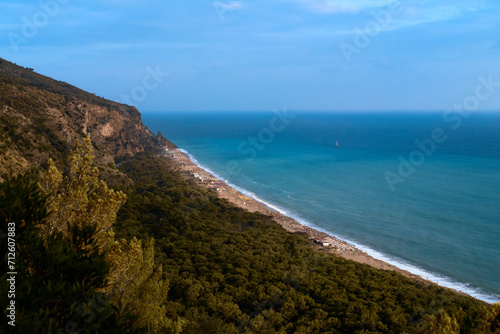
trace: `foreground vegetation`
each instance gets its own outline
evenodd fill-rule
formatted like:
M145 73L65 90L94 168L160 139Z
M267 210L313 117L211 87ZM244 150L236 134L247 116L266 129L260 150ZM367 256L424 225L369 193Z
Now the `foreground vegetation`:
M92 167L92 146L88 140L70 154L67 172L63 173L50 162L44 173L9 178L0 185L0 233L8 234L8 222L16 223L17 258L16 331L27 333L290 333L500 333L500 305L493 306L439 287L418 284L395 272L380 270L313 250L305 237L288 233L268 216L244 211L217 197L215 193L195 187L173 170L166 159L144 155L122 164L121 169L135 184L116 193L97 179L98 171ZM2 291L9 290L5 269L0 276ZM8 305L7 294L1 294L2 305ZM4 321L1 326L5 331L14 329ZM6 256L1 259L3 268L7 267Z

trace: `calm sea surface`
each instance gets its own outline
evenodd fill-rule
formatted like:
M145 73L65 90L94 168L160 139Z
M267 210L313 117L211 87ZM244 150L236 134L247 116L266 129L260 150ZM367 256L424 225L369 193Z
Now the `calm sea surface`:
M241 190L307 225L315 227L352 243L374 256L444 285L466 292L488 302L500 302L500 113L472 114L468 119L456 114L430 113L345 113L280 112L215 112L151 113L143 114L144 123L153 131L158 131L190 154L202 166Z

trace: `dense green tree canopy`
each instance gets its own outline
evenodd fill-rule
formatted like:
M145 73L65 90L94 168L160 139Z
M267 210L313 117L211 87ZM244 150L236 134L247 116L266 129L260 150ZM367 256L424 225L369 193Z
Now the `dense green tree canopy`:
M128 239L155 237L156 262L163 265L165 276L170 282L170 291L165 304L168 318L185 318L183 333L384 333L458 331L465 333L484 332L483 323L492 309L485 303L434 285L428 286L416 283L393 271L377 270L371 267L326 254L312 248L310 242L301 236L288 233L268 216L244 211L217 197L215 193L195 187L173 171L166 159L145 157L123 164L121 168L136 184L126 190L128 201L120 210L115 228L117 235Z

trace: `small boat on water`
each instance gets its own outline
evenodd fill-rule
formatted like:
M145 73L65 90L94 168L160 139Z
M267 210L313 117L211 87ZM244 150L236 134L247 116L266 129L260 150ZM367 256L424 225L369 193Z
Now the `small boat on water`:
M337 140L336 142L336 148L340 147L339 146L339 144Z

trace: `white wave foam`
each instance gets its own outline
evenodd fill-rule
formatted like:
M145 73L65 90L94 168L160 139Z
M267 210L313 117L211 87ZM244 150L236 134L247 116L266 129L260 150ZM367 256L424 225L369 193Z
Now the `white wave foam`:
M260 198L255 194L245 189L233 184L226 181L225 181L229 186L233 188L247 196L253 198L253 199L269 208L278 212L284 215L289 215L288 211L287 211L280 207L274 204L272 204Z
M250 197L266 206L271 209L275 210L284 215L286 215L289 213L287 211L275 205L265 201L252 192L249 191L230 182L213 171L209 168L203 165L191 154L187 150L178 148L178 152L179 151L187 155L190 160L196 165L208 173L212 174L216 178L221 181L225 182L228 186L249 197Z
M226 182L224 179L209 168L203 165L192 155L186 150L184 149L178 148L177 150L185 154L194 164L208 173L212 175L219 180Z
M436 273L430 272L396 257L392 257L355 242L350 242L355 245L355 247L363 251L373 257L416 275L433 282L441 286L465 293L477 299L490 303L495 303L500 301L500 296L488 294L484 292L479 288L473 287L468 284L456 281L448 277Z
M409 272L414 275L416 275L433 282L441 286L465 293L475 298L492 304L495 303L500 302L500 296L483 292L482 290L465 283L455 281L445 276L430 272L396 257L392 257L388 255L370 248L357 242L311 223L298 215L292 213L287 215L302 224L309 227L332 236L351 245L376 259L383 261L398 268Z
M480 289L465 283L457 282L445 276L430 272L409 263L403 260L372 249L326 229L319 227L293 212L282 208L275 204L270 203L260 198L254 193L232 183L217 174L209 168L203 165L192 155L185 149L178 148L179 151L187 155L191 161L199 167L225 183L232 188L247 196L252 198L269 208L289 217L294 219L301 224L332 236L351 245L376 259L383 261L389 264L433 282L441 286L465 293L475 298L492 304L500 301L500 295L487 294Z
M307 226L316 230L327 234L347 243L364 252L374 258L385 262L398 268L409 272L414 275L416 275L433 282L441 286L465 293L475 298L491 304L500 302L500 296L483 292L480 288L473 287L465 283L455 281L445 276L430 272L396 257L392 257L388 255L370 248L364 245L360 244L341 235L332 232L307 221L303 218L293 213L287 215L303 225Z

